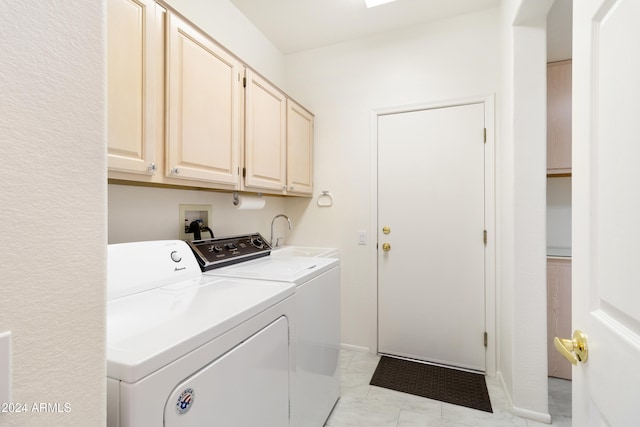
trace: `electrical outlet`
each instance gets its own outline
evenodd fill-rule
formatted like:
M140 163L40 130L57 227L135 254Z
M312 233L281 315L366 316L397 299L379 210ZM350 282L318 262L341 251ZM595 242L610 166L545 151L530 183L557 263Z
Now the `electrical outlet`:
M178 235L180 240L193 240L193 233L189 233L188 231L190 224L194 221L198 221L200 224L200 228L208 227L213 229L211 215L212 209L212 205L197 205L179 204L179 214Z

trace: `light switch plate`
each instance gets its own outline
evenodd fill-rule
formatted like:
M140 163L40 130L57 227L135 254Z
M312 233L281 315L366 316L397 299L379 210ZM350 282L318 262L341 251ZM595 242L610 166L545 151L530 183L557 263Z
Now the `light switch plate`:
M11 331L0 333L0 403L11 403L11 373L12 369L11 358Z
M367 232L362 230L361 230L359 231L358 232L358 244L361 245L367 245Z

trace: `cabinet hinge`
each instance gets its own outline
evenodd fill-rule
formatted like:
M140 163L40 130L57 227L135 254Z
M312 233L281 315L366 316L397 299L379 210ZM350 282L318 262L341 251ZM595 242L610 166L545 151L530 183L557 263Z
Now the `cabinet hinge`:
M487 347L488 345L488 333L486 332L484 332L484 347Z
M486 247L487 244L487 230L483 230L483 242Z
M484 143L486 143L487 139L487 130L488 129L484 128Z
M247 84L246 78L247 77L243 77L243 87L246 88L246 82Z
M245 178L246 176L246 167L243 167L242 173L242 177Z

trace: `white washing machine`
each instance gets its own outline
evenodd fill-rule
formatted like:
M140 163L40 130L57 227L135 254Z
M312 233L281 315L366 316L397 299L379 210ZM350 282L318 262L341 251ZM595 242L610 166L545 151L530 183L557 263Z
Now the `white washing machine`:
M109 245L107 303L107 425L111 427L170 426L194 426L215 425L241 427L269 426L273 427L294 426L290 421L290 406L294 357L290 339L295 311L293 284L275 281L270 282L203 275L191 249L183 241L157 241Z
M260 234L251 236L207 240L190 243L207 275L230 278L258 279L270 283L274 281L295 285L296 321L293 343L295 350L294 384L291 411L292 427L322 427L339 397L340 389L340 368L339 357L340 335L340 275L337 251L332 251L337 257L306 257L281 255L267 256L270 249ZM247 261L233 262L237 258L261 251L264 256Z

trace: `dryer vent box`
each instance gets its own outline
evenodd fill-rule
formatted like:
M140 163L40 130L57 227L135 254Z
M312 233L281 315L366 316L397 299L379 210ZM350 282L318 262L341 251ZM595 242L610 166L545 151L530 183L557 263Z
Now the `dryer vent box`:
M195 205L179 204L179 223L178 227L179 231L178 235L180 240L193 240L193 233L188 233L188 229L192 221L199 221L201 227L211 227L212 221L211 217L212 205ZM209 237L208 232L203 232L203 238Z

